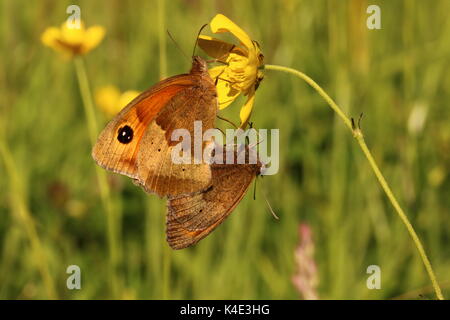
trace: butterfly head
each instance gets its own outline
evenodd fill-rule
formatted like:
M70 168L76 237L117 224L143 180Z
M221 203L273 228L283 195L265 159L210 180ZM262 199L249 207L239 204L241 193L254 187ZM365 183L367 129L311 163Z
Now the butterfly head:
M207 63L204 59L199 56L193 56L192 61L192 67L190 72L191 74L200 73L204 73L208 71L208 67Z

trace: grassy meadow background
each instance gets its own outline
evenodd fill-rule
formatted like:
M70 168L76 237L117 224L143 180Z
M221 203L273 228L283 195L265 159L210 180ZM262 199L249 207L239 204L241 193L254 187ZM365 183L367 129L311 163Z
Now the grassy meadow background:
M88 26L97 24L105 27L107 36L99 46L84 57L92 91L106 85L142 91L159 81L161 75L173 75L187 72L191 65L164 32L168 29L182 49L190 55L199 28L219 12L227 15L261 44L266 63L283 65L301 70L317 81L350 116L357 117L363 111L362 127L366 140L383 172L422 240L446 297L450 297L450 76L450 1L391 0L215 1L20 1L4 0L0 5L0 298L5 299L105 299L298 299L303 297L291 281L297 270L294 252L299 243L298 226L302 223L310 226L315 246L314 258L317 269L319 299L351 299L434 298L425 269L409 235L388 201L352 135L315 91L299 79L274 71L268 71L258 90L252 119L256 128L280 128L280 169L278 175L263 177L262 186L280 220L275 220L269 212L259 190L255 202L251 190L222 226L194 247L173 252L165 242L165 200L146 194L127 178L108 173L116 215L108 220L101 202L84 111L73 64L39 42L42 33L48 26L59 26L67 19L66 6L77 3L81 8L81 17ZM368 4L381 6L382 30L368 30L366 26ZM66 268L70 265L80 265L82 290L68 290ZM381 267L381 290L367 290L367 266L374 264ZM237 121L242 99L220 114ZM109 119L96 108L99 128Z

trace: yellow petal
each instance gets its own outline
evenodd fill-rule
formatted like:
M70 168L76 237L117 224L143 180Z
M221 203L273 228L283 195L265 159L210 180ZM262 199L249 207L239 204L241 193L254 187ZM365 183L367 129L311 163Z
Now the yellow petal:
M60 36L60 31L58 28L54 27L49 27L42 33L41 38L41 42L45 45L49 47L54 48L57 43L57 40Z
M209 69L209 74L214 81L217 81L216 86L217 93L218 95L218 99L219 109L223 109L230 105L237 97L241 92L235 89L230 86L230 81L227 77L225 73L223 72L226 68L226 66L217 66Z
M54 27L49 28L44 31L41 37L41 40L43 44L68 55L68 57L73 57L74 55L86 53L98 45L103 38L105 33L104 27L94 26L86 30L82 21L81 20L79 29L66 22L64 22L59 29Z
M209 56L216 59L221 61L225 61L230 53L233 52L246 56L248 54L244 50L234 45L212 37L203 35L200 35L198 42L199 47Z
M253 47L252 41L250 37L238 26L228 18L221 14L217 14L212 20L210 25L212 33L219 33L228 32L232 33L235 37L239 39L242 44L249 50Z
M51 48L56 51L60 52L63 54L63 58L68 58L72 57L73 50L69 47L64 44L61 40L61 30L55 27L49 27L42 33L41 38L41 42L45 45Z
M95 48L101 42L104 37L105 33L105 29L103 27L99 26L92 26L87 29L85 33L82 46L81 53L85 53Z
M247 100L243 107L242 107L240 111L240 115L241 123L240 128L245 129L250 118L252 111L254 103L255 97L255 92L254 88L249 92Z
M218 97L218 99L219 109L223 109L227 107L238 97L241 92L240 91L233 88L228 81L224 81L219 79L216 86Z
M68 46L76 47L81 45L83 41L85 36L85 31L84 26L81 22L81 24L80 28L74 28L69 26L67 22L64 22L61 27L61 41L65 43Z
M213 80L217 80L215 79L222 74L223 74L224 70L225 70L225 66L217 66L208 70L208 72L210 76Z

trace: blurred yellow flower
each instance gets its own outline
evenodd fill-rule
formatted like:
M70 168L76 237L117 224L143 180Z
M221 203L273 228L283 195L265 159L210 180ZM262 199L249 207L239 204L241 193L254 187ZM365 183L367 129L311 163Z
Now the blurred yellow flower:
M240 112L241 127L245 128L250 118L253 107L255 96L255 92L264 76L262 68L264 57L257 42L253 40L237 25L225 16L221 14L217 14L211 21L210 26L212 33L223 33L228 32L235 36L240 42L240 47L209 36L201 35L198 41L199 46L210 56L224 64L223 66L218 66L211 68L209 72L212 78L217 80L217 88L219 104L219 108L223 109L230 105L241 93L248 97Z
M133 90L129 90L122 93L114 86L109 85L109 86L102 87L96 90L95 95L95 101L97 105L102 111L106 113L108 117L113 117L121 110L130 102L140 94L140 92Z
M427 176L429 184L434 187L439 187L445 180L447 176L447 171L446 171L444 166L442 165L437 165L430 171L429 171Z
M106 30L100 26L93 26L86 29L83 22L80 23L80 28L71 27L67 22L64 22L60 28L54 27L49 27L42 33L41 38L42 43L47 46L70 57L85 54L99 45L103 38Z

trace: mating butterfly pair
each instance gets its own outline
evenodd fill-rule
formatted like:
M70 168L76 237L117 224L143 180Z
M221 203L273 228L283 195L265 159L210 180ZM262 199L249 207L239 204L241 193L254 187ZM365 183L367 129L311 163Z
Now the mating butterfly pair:
M217 95L215 83L208 73L207 63L201 57L194 57L190 73L171 77L160 82L141 94L126 106L102 131L91 153L97 164L106 169L130 177L147 192L155 193L161 197L168 197L168 207L166 231L168 244L174 249L180 249L193 245L206 236L213 230L228 216L241 200L254 177L260 173L261 164L258 160L256 164L173 164L171 157L172 149L177 142L170 141L172 133L175 129L186 128L193 137L195 121L202 121L206 129L213 128L217 112Z

